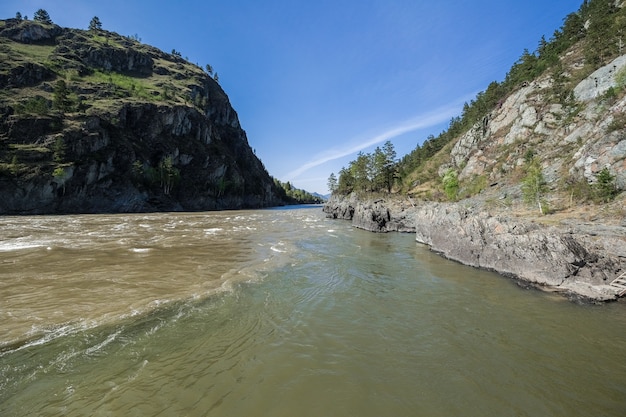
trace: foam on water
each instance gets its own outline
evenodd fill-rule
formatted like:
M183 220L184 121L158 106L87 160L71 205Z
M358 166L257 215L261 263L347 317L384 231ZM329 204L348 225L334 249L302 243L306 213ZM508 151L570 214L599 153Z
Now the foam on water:
M134 253L147 253L151 251L153 249L149 248L131 248L130 251Z
M121 329L111 334L103 341L93 346L86 349L85 352L88 355L92 355L100 351L105 347L115 340L120 333L121 333Z
M45 243L27 242L3 241L0 244L0 252L7 252L25 250L38 248L47 246Z

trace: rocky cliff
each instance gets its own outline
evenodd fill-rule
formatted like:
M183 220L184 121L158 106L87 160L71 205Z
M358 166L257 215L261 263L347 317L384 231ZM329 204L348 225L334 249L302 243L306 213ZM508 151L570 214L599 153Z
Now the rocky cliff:
M169 54L135 40L102 30L83 31L10 18L0 22L0 195L0 214L102 212L127 212L165 210L204 210L271 206L283 203L273 180L253 151L226 94L211 76L176 54Z
M490 183L503 182L515 182L516 173L525 163L525 157L530 153L539 159L545 179L553 191L566 189L566 181L582 181L593 183L601 169L608 168L615 178L618 189L626 189L626 95L622 93L626 82L626 54L597 70L576 85L571 98L562 103L554 97L555 76L548 74L521 86L479 123L458 139L450 151L448 161L439 167L440 176L450 167L458 171L460 181L485 175ZM563 58L564 65L570 72L564 75L571 78L577 69L583 68L583 59L574 50Z

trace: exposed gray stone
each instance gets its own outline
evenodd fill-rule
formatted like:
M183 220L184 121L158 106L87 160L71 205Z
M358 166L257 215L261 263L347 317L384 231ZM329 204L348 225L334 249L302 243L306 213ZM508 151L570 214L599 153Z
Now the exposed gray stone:
M324 207L327 217L350 220L355 227L377 232L398 231L414 231L417 242L428 245L432 250L447 258L471 266L494 271L544 289L562 292L595 301L608 301L616 299L616 291L607 285L622 271L626 269L626 257L623 249L626 245L626 232L622 229L608 229L591 237L587 231L574 225L568 231L525 221L490 215L485 211L464 207L460 204L421 203L414 207L408 201L393 199L361 200L355 195L342 197L334 195Z
M592 74L577 85L574 90L574 94L577 100L583 101L587 101L598 98L610 88L616 86L616 76L619 71L626 66L626 54L617 58L610 63L592 73Z

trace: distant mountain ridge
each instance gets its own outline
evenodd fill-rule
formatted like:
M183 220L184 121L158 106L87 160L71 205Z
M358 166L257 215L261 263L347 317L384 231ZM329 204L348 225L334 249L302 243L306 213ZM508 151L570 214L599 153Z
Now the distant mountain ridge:
M170 54L130 38L100 29L84 30L63 28L51 23L18 19L0 20L0 194L0 214L51 213L133 212L163 210L203 210L264 207L284 204L283 194L249 145L246 135L225 93L211 74L184 59L174 51Z

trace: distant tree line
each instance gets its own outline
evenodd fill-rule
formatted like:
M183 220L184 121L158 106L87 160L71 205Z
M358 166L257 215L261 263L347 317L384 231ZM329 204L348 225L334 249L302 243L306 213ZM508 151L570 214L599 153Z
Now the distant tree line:
M53 23L47 11L43 9L38 9L35 13L33 17L33 20L42 23L47 24L51 24ZM15 19L20 20L18 21L24 20L28 20L28 16L26 15L22 15L20 11L16 12Z
M274 177L274 183L282 199L293 204L320 204L325 201L320 197L312 194L304 190L296 188L289 182L282 182Z

